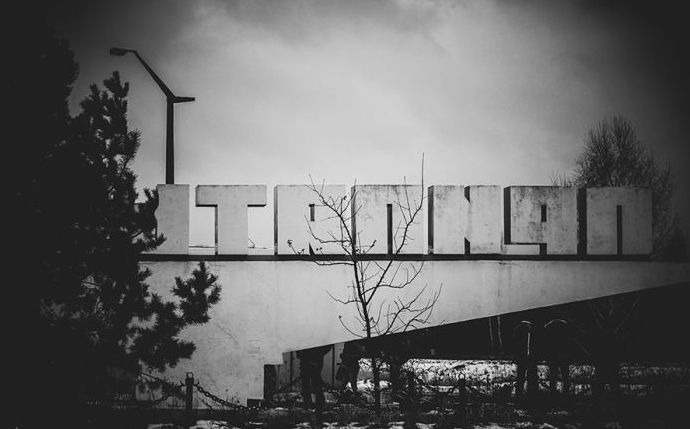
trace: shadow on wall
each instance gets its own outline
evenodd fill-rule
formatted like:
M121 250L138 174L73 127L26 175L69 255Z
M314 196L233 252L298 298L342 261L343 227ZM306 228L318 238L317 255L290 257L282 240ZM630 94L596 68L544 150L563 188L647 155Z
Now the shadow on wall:
M569 374L573 394L590 395L595 365L609 359L616 368L623 393L638 394L659 390L662 385L686 386L689 377L690 353L680 334L690 329L690 321L685 315L684 303L690 301L690 289L687 284L662 288L490 317L375 338L368 342L361 340L329 345L312 349L283 353L283 365L265 365L265 398L296 398L308 391L311 397L317 389L342 391L355 385L365 391L372 378L365 358L376 356L383 360L382 386L395 390L395 382L401 372L412 371L431 385L444 386L462 377L470 387L473 383L483 395L495 396L502 391L512 391L516 375L515 358L517 348L514 329L521 321L530 320L535 327L533 344L540 385L548 382L547 362L551 357L546 343L550 341L543 328L551 320L567 320L570 332L560 340L565 351L564 359L570 363ZM613 358L599 344L610 324L618 330L619 353ZM307 367L310 372L310 386L303 386L303 373ZM592 320L592 313L605 311L608 318ZM557 388L562 389L562 375L558 375ZM438 384L439 370L444 381ZM314 383L316 373L321 375Z

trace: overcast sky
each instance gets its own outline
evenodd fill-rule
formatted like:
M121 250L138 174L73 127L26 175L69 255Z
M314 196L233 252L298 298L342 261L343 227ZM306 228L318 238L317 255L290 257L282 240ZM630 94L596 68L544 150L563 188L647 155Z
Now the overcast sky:
M622 113L634 123L640 137L662 165L670 164L677 183L676 203L687 233L690 216L689 96L688 33L681 10L658 1L646 6L623 1L313 1L70 1L53 7L52 16L59 35L70 40L81 69L71 108L87 94L89 84L101 81L117 69L130 84L130 127L141 130L141 148L134 167L142 188L164 183L165 103L161 92L133 56L111 57L107 50L113 46L137 49L177 95L197 97L196 102L176 106L176 184L267 184L271 202L273 185L306 183L309 174L333 184L386 183L419 182L422 152L425 156L425 184L549 184L554 172L571 172L587 130L604 117ZM272 208L252 209L250 235L261 245L272 245ZM213 244L211 209L194 208L191 243Z

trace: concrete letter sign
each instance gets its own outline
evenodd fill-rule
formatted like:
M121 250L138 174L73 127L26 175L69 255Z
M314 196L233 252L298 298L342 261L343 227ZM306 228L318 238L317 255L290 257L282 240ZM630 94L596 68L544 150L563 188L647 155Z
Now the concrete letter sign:
M652 231L652 204L651 191L647 189L624 188L618 187L604 187L586 189L587 233L587 253L593 255L621 254L626 255L641 255L651 253L653 244Z
M513 186L508 188L509 219L510 223L508 238L510 243L523 244L537 243L545 246L545 254L552 255L570 255L577 254L577 235L578 231L577 212L577 188L571 187L539 186Z
M317 241L314 236L322 240L340 239L340 223L333 211L323 205L316 193L306 185L279 185L274 188L274 242L277 254L291 254L295 253L288 245L288 240L292 241L295 252L304 249L306 255L310 245L317 253L330 254L339 254L344 253L342 247L336 243L325 243ZM339 204L347 194L345 185L317 185L320 194L330 203ZM310 228L314 235L310 234ZM346 215L350 215L349 210Z
M164 236L165 240L158 248L151 252L157 254L188 254L189 246L189 185L159 184L156 188L158 195L159 202L155 214L157 222L157 233Z
M357 211L354 217L357 245L360 249L367 250L371 254L384 254L395 253L402 243L403 229L410 215L408 209L413 212L422 202L422 186L406 185L358 185L353 188L353 210ZM399 253L405 254L419 254L424 253L426 249L423 226L425 204L415 218L415 222L408 229L406 242Z
M220 185L216 186L208 185L199 185L196 189L196 206L201 207L215 207L216 254L229 254L246 255L248 251L248 207L264 207L267 202L267 189L265 185Z
M436 254L465 254L466 250L473 254L501 254L501 244L503 224L501 206L502 191L500 186L464 186L446 185L448 186L429 186L429 226L430 252Z
M651 191L647 189L612 187L584 189L552 186L513 186L503 189L499 186L434 185L428 188L428 198L405 233L406 222L423 200L423 189L417 185L358 185L350 189L350 230L355 236L359 249L373 255L396 254L404 235L407 240L399 253L412 254L461 255L465 254L522 256L543 255L578 255L578 250L589 255L643 255L651 253L653 245ZM344 249L336 242L329 243L317 240L312 234L323 240L337 241L341 239L340 222L307 185L279 185L274 188L274 252L278 255L292 254L296 251L308 255L310 246L316 254L342 254ZM196 207L215 207L216 254L248 255L248 207L263 207L267 204L266 185L199 185L196 189ZM189 254L189 185L158 185L159 204L156 212L157 230L166 240L153 254ZM345 185L323 185L319 191L323 197L339 203L347 194ZM288 246L288 239L293 243L294 250ZM428 238L424 228L428 221ZM578 226L580 212L583 224Z

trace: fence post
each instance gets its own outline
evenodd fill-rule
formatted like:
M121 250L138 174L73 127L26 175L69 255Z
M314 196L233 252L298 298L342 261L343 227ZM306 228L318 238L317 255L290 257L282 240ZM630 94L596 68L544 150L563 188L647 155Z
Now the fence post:
M188 421L191 422L193 417L193 398L194 378L192 372L187 372L185 379L185 389L186 387L185 396L185 413Z
M457 402L454 406L455 408L454 412L455 416L455 422L458 426L466 424L466 418L468 398L468 393L466 380L463 375L463 378L459 380L458 385L459 397Z

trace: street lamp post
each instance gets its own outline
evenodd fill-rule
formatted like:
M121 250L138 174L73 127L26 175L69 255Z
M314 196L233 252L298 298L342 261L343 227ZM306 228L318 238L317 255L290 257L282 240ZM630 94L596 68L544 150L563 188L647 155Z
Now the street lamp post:
M167 107L166 122L166 184L174 184L174 104L194 101L195 97L180 97L173 94L172 92L143 59L135 49L111 48L109 54L117 56L123 56L129 53L133 53L141 63L166 96Z

